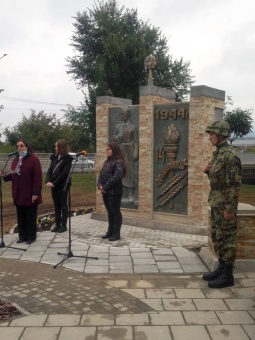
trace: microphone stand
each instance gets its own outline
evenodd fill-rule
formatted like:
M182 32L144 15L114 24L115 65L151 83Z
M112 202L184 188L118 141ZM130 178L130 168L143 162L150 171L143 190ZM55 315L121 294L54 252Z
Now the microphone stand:
M69 186L68 193L68 197L69 221L69 239L68 252L66 253L61 253L59 252L56 254L66 256L60 262L53 266L54 269L68 259L73 257L80 258L86 258L98 260L98 257L93 257L83 256L73 255L73 253L71 249L71 242L72 244L71 235L71 199L70 188L69 181L71 177L71 175L78 159L78 156L75 161L72 164L72 166L69 172L69 174L64 187L63 191L67 190L68 184Z
M7 248L16 249L24 251L26 251L26 249L18 248L19 247L6 246L4 242L3 236L4 232L3 227L3 201L2 184L2 175L8 163L11 156L12 155L8 155L8 158L5 164L3 169L1 170L0 181L0 204L1 222L1 237L0 248Z

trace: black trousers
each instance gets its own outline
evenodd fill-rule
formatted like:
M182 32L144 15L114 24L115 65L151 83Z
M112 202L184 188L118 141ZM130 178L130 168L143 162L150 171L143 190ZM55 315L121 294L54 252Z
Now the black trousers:
M52 187L51 190L53 200L54 204L55 214L55 223L58 227L62 226L66 227L67 225L68 211L68 204L67 202L68 194L70 187L71 186L67 186L66 190L62 190L65 188L63 187Z
M16 204L17 218L19 236L19 239L23 241L32 241L36 240L37 224L37 214L38 204L34 204L36 205L28 206L17 206Z
M103 194L103 201L108 214L108 226L109 230L119 231L121 227L122 223L122 216L120 208L121 204L121 199L122 195L111 195Z

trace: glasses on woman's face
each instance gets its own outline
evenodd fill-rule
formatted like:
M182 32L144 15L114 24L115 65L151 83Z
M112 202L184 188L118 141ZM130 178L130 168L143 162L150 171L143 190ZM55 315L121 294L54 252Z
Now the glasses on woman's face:
M23 144L17 144L17 148L21 147L21 148L26 146Z

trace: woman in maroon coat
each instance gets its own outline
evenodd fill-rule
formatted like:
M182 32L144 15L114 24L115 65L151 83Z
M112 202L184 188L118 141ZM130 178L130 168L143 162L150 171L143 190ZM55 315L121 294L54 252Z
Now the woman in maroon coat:
M12 161L11 169L13 172L3 177L5 182L12 181L12 195L13 201L16 207L19 238L18 243L26 242L28 244L33 243L36 239L36 227L38 203L39 205L42 201L42 197L41 193L42 187L42 171L40 162L37 156L33 152L31 148L24 139L19 139L16 144L17 148L17 157Z

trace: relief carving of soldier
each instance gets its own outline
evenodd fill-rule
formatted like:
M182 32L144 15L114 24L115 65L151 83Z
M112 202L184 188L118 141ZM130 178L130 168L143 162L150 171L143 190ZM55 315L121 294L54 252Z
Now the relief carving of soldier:
M126 177L122 179L123 186L128 188L128 197L129 203L133 204L135 200L134 195L138 180L137 179L136 162L138 161L139 155L138 131L136 126L131 120L131 112L128 106L121 109L121 120L116 126L114 130L113 136L113 140L119 144L122 151L125 157L126 167Z

